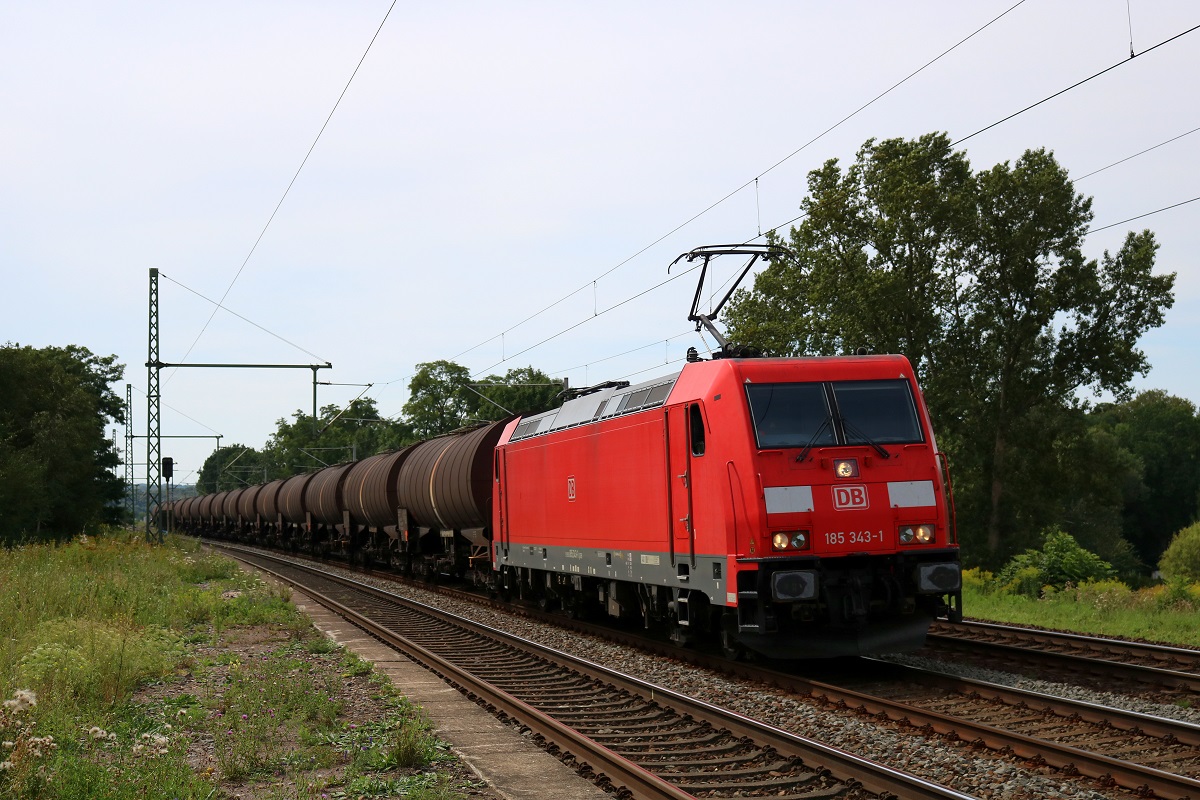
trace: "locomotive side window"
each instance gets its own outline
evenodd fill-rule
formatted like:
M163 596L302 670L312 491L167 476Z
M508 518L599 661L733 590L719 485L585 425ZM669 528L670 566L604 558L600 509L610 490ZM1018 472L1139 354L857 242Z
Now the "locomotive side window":
M909 383L905 380L839 381L832 385L846 444L895 443L915 443L924 441Z
M703 456L705 452L705 434L704 421L698 404L692 404L689 409L691 452L693 456Z
M820 383L796 383L792 384L747 384L746 389L759 448L799 447L832 445L836 443L834 430L830 420L831 416L824 385Z

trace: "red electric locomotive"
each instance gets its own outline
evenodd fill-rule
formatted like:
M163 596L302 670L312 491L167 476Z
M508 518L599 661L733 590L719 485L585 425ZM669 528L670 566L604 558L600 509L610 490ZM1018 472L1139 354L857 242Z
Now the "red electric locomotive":
M807 359L727 359L690 363L676 376L635 386L607 387L565 403L560 409L509 423L496 449L493 537L495 563L511 587L535 597L558 598L566 607L595 604L613 615L667 620L680 641L718 630L726 649L747 648L779 657L813 657L910 649L921 644L930 620L959 611L960 567L935 443L908 361L899 355Z
M942 464L911 365L903 356L851 356L832 358L719 358L691 361L679 374L633 386L613 383L585 390L556 410L510 422L496 447L492 529L495 566L506 589L574 609L665 622L679 642L716 635L730 654L747 649L778 657L820 657L919 648L932 618L960 618L961 573ZM766 251L715 249L696 251L703 255Z

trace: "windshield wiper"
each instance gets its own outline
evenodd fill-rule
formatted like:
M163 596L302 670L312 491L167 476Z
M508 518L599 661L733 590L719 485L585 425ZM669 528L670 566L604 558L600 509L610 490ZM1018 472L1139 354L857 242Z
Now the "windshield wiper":
M801 451L796 458L796 462L803 462L808 456L822 432L830 426L831 420L831 416L827 414L826 418L816 430L808 442Z
M875 450L882 459L890 459L890 453L884 448L851 423L845 417L841 417L841 421L843 429L847 434L852 434L863 443L867 444ZM849 444L849 436L847 436L847 443Z

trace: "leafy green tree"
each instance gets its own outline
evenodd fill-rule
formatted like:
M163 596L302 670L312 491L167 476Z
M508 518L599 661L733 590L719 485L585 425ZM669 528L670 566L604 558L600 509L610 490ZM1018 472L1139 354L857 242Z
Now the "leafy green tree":
M1156 563L1175 533L1198 519L1200 492L1200 417L1194 404L1186 399L1171 396L1159 389L1141 393L1129 402L1101 405L1092 416L1093 424L1110 435L1117 445L1134 456L1139 462L1139 476L1127 492L1127 499L1122 509L1125 536L1136 548L1142 559L1151 564Z
M441 360L432 362L420 363L409 385L410 397L403 407L403 413L417 439L427 439L455 430L474 418L482 400L464 388L472 382L470 372L466 367L450 361Z
M1200 582L1200 523L1195 523L1179 531L1172 539L1159 562L1159 568L1163 576L1169 580L1196 583Z
M9 343L0 348L0 544L71 537L100 523L118 521L122 508L123 482L113 472L120 461L113 443L104 436L108 421L124 421L124 402L110 387L122 378L124 369L113 356L100 357L81 346L34 348Z
M1090 199L1076 194L1065 170L1044 150L1029 150L1019 160L973 174L964 153L953 151L945 134L931 134L916 140L867 141L847 170L834 159L810 174L805 220L790 232L789 256L775 261L756 278L753 290L737 294L727 314L731 338L777 355L848 353L857 347L908 354L923 385L942 448L953 456L964 544L980 546L984 560L995 565L1050 522L1063 497L1046 497L1062 481L1045 481L1045 468L1061 464L1059 433L1073 427L1062 417L1081 410L1080 391L1108 391L1124 399L1132 376L1149 368L1136 344L1142 333L1162 324L1164 311L1171 306L1174 275L1152 275L1157 247L1152 232L1130 233L1118 252L1088 261L1080 249L1091 218Z
M277 420L277 429L265 446L263 456L271 478L284 477L320 468L327 465L365 458L383 451L397 448L418 440L408 423L381 418L373 399L361 398L351 402L344 410L333 404L321 407L317 421L299 409L293 415L293 422Z
M467 386L481 397L475 414L483 419L498 420L511 416L537 414L555 407L561 403L558 397L563 388L561 380L553 380L543 372L530 366L511 369L503 376L492 375Z
M204 462L196 482L196 488L199 493L206 494L236 489L265 482L273 472L267 458L256 450L240 444L234 444L218 448Z

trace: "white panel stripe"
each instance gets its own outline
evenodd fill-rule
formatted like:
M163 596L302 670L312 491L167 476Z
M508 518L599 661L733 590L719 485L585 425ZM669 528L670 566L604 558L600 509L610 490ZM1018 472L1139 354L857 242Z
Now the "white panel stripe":
M767 514L809 512L813 510L812 490L811 486L785 486L783 487L768 487L764 489Z
M933 481L906 481L904 482L891 482L887 483L890 504L894 508L900 508L934 506L936 502Z

